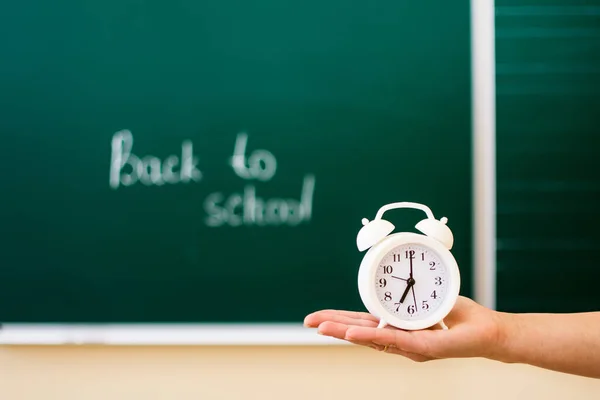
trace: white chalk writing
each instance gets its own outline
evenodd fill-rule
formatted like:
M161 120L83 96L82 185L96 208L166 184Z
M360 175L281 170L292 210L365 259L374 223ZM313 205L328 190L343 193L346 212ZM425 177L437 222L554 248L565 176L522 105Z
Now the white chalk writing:
M161 161L158 157L148 155L141 158L135 155L132 151L134 139L132 133L128 130L121 130L113 135L111 146L111 156L109 184L111 188L116 189L120 186L130 186L138 182L148 186L153 185L174 184L182 182L199 181L202 177L202 172L197 168L198 159L193 153L193 146L191 141L184 141L181 146L181 157L171 155ZM179 166L179 171L174 170Z
M257 179L263 181L268 181L275 175L277 167L276 159L272 153L263 149L255 150L248 159L248 166L246 166L246 154L247 134L243 133L237 136L233 155L231 159L231 164L236 174L245 179Z
M221 191L208 194L204 200L205 222L208 227L231 226L272 226L283 225L294 226L311 220L315 185L315 177L311 174L305 174L297 198L264 198L258 194L256 186L249 184L245 185L242 192L226 194ZM199 157L195 155L191 140L182 141L180 154L172 154L163 159L152 155L139 156L133 153L134 138L132 132L125 129L117 132L112 136L109 182L110 187L115 190L121 187L128 187L138 183L148 186L161 186L167 184L192 183L201 182L203 174L199 167ZM228 161L234 173L245 181L254 180L265 182L273 179L277 171L277 159L269 150L259 149L248 152L248 134L240 133L236 138L232 155Z
M204 206L207 213L206 224L213 227L224 225L234 226L247 225L256 225L260 226L271 225L289 225L294 226L311 219L315 178L311 175L304 177L299 200L278 198L264 199L256 195L256 187L250 185L246 186L243 194L235 193L226 198L221 192L212 193L206 198Z

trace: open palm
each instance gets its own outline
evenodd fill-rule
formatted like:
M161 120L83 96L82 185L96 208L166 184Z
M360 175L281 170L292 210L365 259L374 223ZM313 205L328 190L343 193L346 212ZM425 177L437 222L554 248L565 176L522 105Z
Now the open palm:
M468 298L460 296L451 312L444 320L449 329L443 330L438 328L416 331L405 331L389 326L382 328L377 328L379 319L368 313L338 310L323 310L307 315L304 321L305 326L318 329L318 333L372 348L378 350L401 355L418 362L444 358L475 357L492 357L502 339L500 319L498 313L482 306Z

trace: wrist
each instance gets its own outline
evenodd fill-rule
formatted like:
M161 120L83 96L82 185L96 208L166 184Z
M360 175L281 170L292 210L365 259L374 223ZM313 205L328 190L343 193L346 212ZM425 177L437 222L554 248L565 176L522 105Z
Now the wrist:
M519 315L515 314L495 311L495 316L497 328L497 332L494 344L490 348L490 354L487 358L505 363L515 363L519 361L514 358L514 348L515 339L520 329Z

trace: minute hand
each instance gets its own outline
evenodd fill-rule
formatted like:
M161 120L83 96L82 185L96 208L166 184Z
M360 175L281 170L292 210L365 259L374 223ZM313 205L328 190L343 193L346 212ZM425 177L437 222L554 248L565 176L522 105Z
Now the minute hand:
M410 254L409 258L410 268L410 276L408 280L407 281L407 286L400 300L400 303L403 303L408 293L415 283L415 281L413 277L413 256L414 254L412 250L409 254ZM416 300L415 302L415 308L416 306ZM413 290L413 295L414 293L414 288Z
M413 297L414 302L415 310L418 311L418 308L416 298L414 287L414 285L411 285L411 286Z

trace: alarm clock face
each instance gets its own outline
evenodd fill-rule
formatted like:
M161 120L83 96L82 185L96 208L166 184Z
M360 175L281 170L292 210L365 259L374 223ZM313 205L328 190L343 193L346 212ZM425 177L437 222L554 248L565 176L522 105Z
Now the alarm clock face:
M376 296L382 307L388 312L402 320L418 320L427 318L433 315L443 303L449 292L449 285L452 278L449 266L445 265L442 258L434 249L424 244L409 243L399 245L386 253L380 260L376 271L374 280Z

